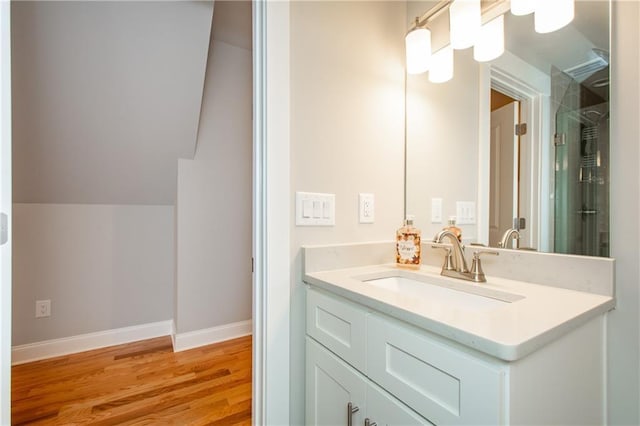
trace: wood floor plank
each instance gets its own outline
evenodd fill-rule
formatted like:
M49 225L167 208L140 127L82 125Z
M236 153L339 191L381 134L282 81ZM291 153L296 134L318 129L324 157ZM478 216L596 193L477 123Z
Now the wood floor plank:
M158 338L19 365L12 368L12 424L47 425L113 425L117 424L140 425L174 424L179 425L232 424L251 424L251 336L241 338L173 354L170 337Z

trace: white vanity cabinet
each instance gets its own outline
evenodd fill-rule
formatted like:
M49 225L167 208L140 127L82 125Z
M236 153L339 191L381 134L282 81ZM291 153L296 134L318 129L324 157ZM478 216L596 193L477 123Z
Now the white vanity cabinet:
M306 422L310 425L365 425L365 421L379 426L433 424L437 425L604 424L604 320L602 315L579 326L574 330L521 359L508 362L463 346L442 337L326 291L310 287L307 292L306 401ZM349 403L358 408L348 422L347 407Z
M331 426L344 425L362 425L375 423L379 426L388 425L427 425L431 424L411 410L326 349L311 338L307 337L306 351L307 355L307 367L306 424Z

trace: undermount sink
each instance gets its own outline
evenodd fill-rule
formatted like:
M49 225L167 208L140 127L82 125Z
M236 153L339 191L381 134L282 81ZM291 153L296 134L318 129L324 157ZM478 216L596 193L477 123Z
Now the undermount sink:
M365 276L353 277L372 286L387 290L402 296L419 300L424 300L444 306L448 306L468 310L485 311L505 306L507 304L515 302L524 298L523 296L499 291L484 287L480 284L471 284L464 282L459 283L439 276L430 276L403 271L391 270L386 273L381 273Z

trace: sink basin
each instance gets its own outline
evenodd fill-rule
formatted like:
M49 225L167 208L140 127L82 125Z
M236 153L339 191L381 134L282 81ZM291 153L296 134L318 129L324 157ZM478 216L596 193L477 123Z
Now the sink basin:
M375 274L378 276L363 276L355 278L375 287L395 293L400 297L421 300L441 306L445 306L474 311L483 311L495 309L520 300L525 297L483 287L477 284L469 284L465 282L457 283L451 279L414 274L406 271L391 271L385 274Z

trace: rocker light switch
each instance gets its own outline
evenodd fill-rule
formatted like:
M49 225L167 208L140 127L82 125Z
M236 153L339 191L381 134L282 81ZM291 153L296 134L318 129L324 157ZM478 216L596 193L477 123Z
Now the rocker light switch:
M335 226L335 194L300 192L296 192L296 226Z

